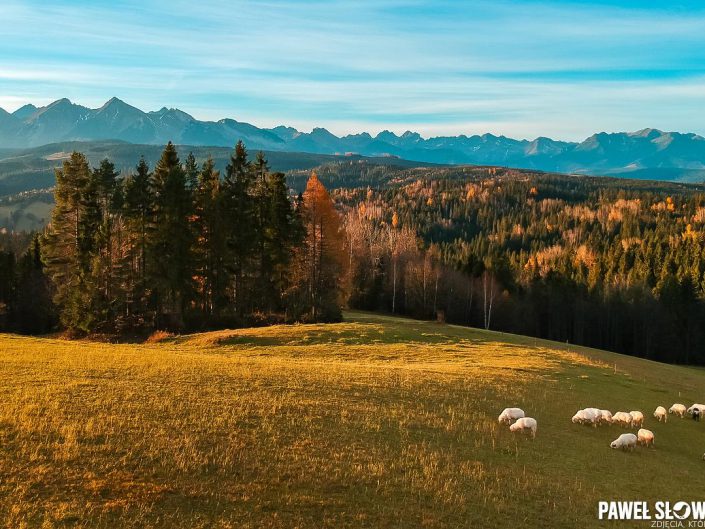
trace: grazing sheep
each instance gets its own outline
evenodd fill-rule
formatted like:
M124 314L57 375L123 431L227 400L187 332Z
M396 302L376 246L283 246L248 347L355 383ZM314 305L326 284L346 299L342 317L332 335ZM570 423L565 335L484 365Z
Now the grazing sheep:
M610 424L612 421L612 413L608 410L600 410L601 415L600 422L603 423Z
M646 447L654 445L654 435L652 431L643 428L638 430L637 435L637 442L642 445Z
M499 416L497 421L502 424L510 424L518 419L525 417L525 414L523 410L519 408L505 408Z
M644 416L642 412L638 411L630 411L629 413L632 417L632 426L635 427L642 427L643 425L644 420Z
M537 422L535 419L528 417L524 417L518 419L515 423L510 426L510 431L513 432L530 433L533 439L535 438L537 429Z
M682 418L683 418L686 413L686 406L682 404L678 403L675 404L673 404L669 410L670 415L671 414L675 414Z
M637 436L631 433L620 434L620 436L610 444L610 447L614 449L619 449L626 450L628 449L633 451L637 444Z
M700 415L702 415L705 411L705 405L701 404L694 404L686 410L686 414L693 415L694 410L698 410Z
M619 425L623 427L629 428L632 424L633 417L629 413L623 412L618 412L613 415L612 419L612 423Z
M589 424L595 427L597 426L599 421L601 418L601 411L593 408L586 408L588 409L579 410L572 418L572 422L582 424Z
M667 413L666 409L662 406L658 406L654 412L654 417L660 422L667 422L668 413Z

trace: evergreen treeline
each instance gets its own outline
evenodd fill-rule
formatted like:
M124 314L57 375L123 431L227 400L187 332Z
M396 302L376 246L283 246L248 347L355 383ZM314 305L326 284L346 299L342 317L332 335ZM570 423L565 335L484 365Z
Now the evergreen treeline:
M441 317L453 322L596 347L671 362L705 364L705 194L694 186L553 175L499 169L453 168L424 171L422 180L417 170L397 174L403 184L379 189L338 189L333 196L346 210L346 228L350 245L350 305L357 308L388 311L424 318Z
M62 329L86 333L120 333L156 329L179 330L248 325L273 321L326 321L340 319L341 287L343 236L330 197L314 174L310 179L305 192L292 201L283 173L271 172L261 152L253 162L240 141L222 178L211 159L199 166L192 154L182 163L174 146L169 142L153 170L142 159L130 175L122 179L107 159L92 169L84 155L75 151L56 173L55 202L52 219L41 242L37 240L18 266L0 268L7 277L0 280L11 293L6 295L0 286L0 302L5 301L5 327L22 330L16 323L29 319L15 300L25 299L30 292L24 288L28 268L41 275ZM7 251L1 258L13 261L15 255ZM52 327L50 318L39 331Z

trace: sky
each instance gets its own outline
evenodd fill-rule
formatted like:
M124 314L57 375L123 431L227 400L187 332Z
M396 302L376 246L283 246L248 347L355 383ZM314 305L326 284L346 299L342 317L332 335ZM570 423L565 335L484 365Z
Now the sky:
M232 118L262 126L290 125L304 131L320 125L337 134L414 130L425 136L489 133L532 139L539 136L575 141L597 132L631 131L648 127L705 134L705 2L701 0L633 1L506 0L430 1L399 0L139 1L37 1L1 0L0 13L0 107L11 111L28 102L40 106L63 97L93 108L115 96L146 111L175 106L200 119Z

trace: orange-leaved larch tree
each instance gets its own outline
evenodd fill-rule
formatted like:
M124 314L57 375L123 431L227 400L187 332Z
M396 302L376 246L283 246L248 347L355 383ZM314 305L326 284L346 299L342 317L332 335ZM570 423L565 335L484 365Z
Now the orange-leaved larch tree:
M342 291L343 278L347 262L345 246L345 233L340 216L336 210L328 192L318 178L314 171L308 181L298 213L305 232L304 244L297 252L294 264L292 288L289 294L298 300L291 305L296 307L298 314L291 314L295 319L309 319L315 321L337 321L341 319Z

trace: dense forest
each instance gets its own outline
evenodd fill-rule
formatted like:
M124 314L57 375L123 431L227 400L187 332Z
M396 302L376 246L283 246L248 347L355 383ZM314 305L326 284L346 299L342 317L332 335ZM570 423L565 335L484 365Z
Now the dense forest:
M170 143L152 170L142 159L129 176L119 177L108 160L94 168L77 152L57 171L56 204L50 226L39 236L3 234L0 243L0 326L22 332L44 332L62 327L76 332L118 334L162 329L191 330L282 321L327 321L339 319L342 306L434 319L587 345L670 362L705 364L705 188L701 186L561 175L487 167L444 167L408 168L375 165L361 160L339 161L319 167L318 176L305 169L284 174L270 171L263 155L250 162L243 144L237 146L222 176L208 159L199 164L191 154L182 164Z
M10 249L1 253L0 300L0 321L6 329L44 333L56 325L72 333L130 334L159 329L179 331L283 321L334 321L340 319L344 242L343 227L326 190L314 174L309 178L305 191L292 200L283 173L270 171L263 154L250 161L243 143L238 143L222 178L210 158L199 166L192 154L182 163L174 146L170 142L153 170L142 159L130 176L119 178L112 163L105 160L92 169L84 155L75 151L56 173L55 204L50 224L18 260Z
M444 317L448 321L586 345L670 362L705 363L705 195L701 186L620 181L493 168L447 168L421 172L416 170L398 172L394 184L382 189L337 189L333 196L345 212L351 271L350 304L355 307L396 312L422 318Z

